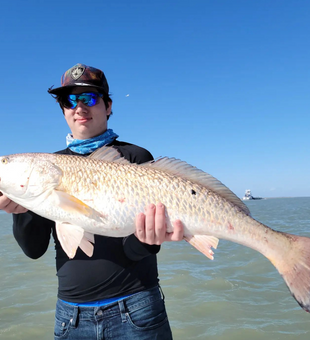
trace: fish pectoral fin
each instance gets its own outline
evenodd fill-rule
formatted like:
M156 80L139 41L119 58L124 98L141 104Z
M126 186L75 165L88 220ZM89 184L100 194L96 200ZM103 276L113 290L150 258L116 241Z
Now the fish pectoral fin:
M212 246L215 250L216 249L219 242L219 239L213 236L205 235L189 235L191 236L186 235L185 237L184 235L184 239L199 251L212 260L214 259L213 254L214 256L214 253L211 249Z
M54 201L54 203L62 209L68 212L72 212L80 214L87 216L92 216L92 218L103 218L104 216L100 214L100 213L83 202L79 199L63 191L57 190L53 190L52 194Z
M56 228L57 236L62 247L71 260L75 255L78 247L80 247L85 254L90 257L93 255L93 244L88 241L91 239L90 235L94 236L86 232L84 236L84 231L81 227L73 225L68 223L62 222L56 222Z

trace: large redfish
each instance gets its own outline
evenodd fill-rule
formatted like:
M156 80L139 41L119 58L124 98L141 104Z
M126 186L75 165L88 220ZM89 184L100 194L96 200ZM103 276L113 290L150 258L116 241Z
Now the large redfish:
M167 224L168 232L173 230L172 221L179 219L183 222L185 239L209 258L214 259L211 247L216 248L220 237L253 248L268 258L283 277L292 294L303 309L309 312L310 306L310 238L292 235L273 230L253 219L244 203L220 182L210 175L184 162L171 158L163 158L141 165L131 164L119 155L115 149L104 147L88 157L83 157L54 154L33 153L5 156L0 158L0 190L15 202L40 215L56 222L57 235L63 248L70 258L74 257L78 246L89 256L93 254L94 234L116 237L131 235L135 230L135 217L150 203L162 202L166 206Z

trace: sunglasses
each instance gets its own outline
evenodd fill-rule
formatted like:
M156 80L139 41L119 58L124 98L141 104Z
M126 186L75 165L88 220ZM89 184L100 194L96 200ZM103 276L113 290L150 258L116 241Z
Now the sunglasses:
M83 93L81 94L72 94L62 97L59 101L64 107L69 109L73 109L77 106L77 102L80 101L84 104L89 107L91 107L97 104L99 99L99 98L103 98L103 94L99 93Z

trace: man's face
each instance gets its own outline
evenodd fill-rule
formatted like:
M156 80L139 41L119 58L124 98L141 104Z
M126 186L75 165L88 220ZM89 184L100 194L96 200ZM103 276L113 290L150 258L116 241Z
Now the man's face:
M77 100L77 105L74 109L63 108L65 118L74 138L83 140L95 137L103 133L107 130L107 117L110 115L112 102L108 108L105 107L105 104L102 98L98 98L98 102L94 106L90 107L86 105L81 101ZM89 92L95 93L98 92L95 88L87 87L77 87L72 90L71 94L79 94Z

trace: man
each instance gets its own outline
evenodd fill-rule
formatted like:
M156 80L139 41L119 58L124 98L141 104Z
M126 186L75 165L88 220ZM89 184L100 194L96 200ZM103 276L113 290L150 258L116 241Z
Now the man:
M174 233L166 233L165 208L161 203L151 204L136 217L136 233L124 238L114 238L95 235L94 254L90 258L79 249L71 261L61 247L55 231L55 223L28 211L3 195L0 198L0 209L13 214L13 233L18 243L27 256L34 259L41 257L46 251L52 234L55 242L57 275L59 284L55 320L55 339L136 339L163 340L172 338L164 303L164 297L159 287L156 255L164 241L180 241L183 237L183 227L180 221L174 221ZM87 156L103 145L114 147L130 162L141 163L153 160L152 155L146 150L137 146L116 140L118 136L112 130L107 128L107 122L112 112L112 101L109 95L109 87L104 74L101 70L81 64L77 64L64 73L61 79L61 86L55 89L51 88L47 91L54 96L59 103L71 132L67 137L67 148L56 153Z

